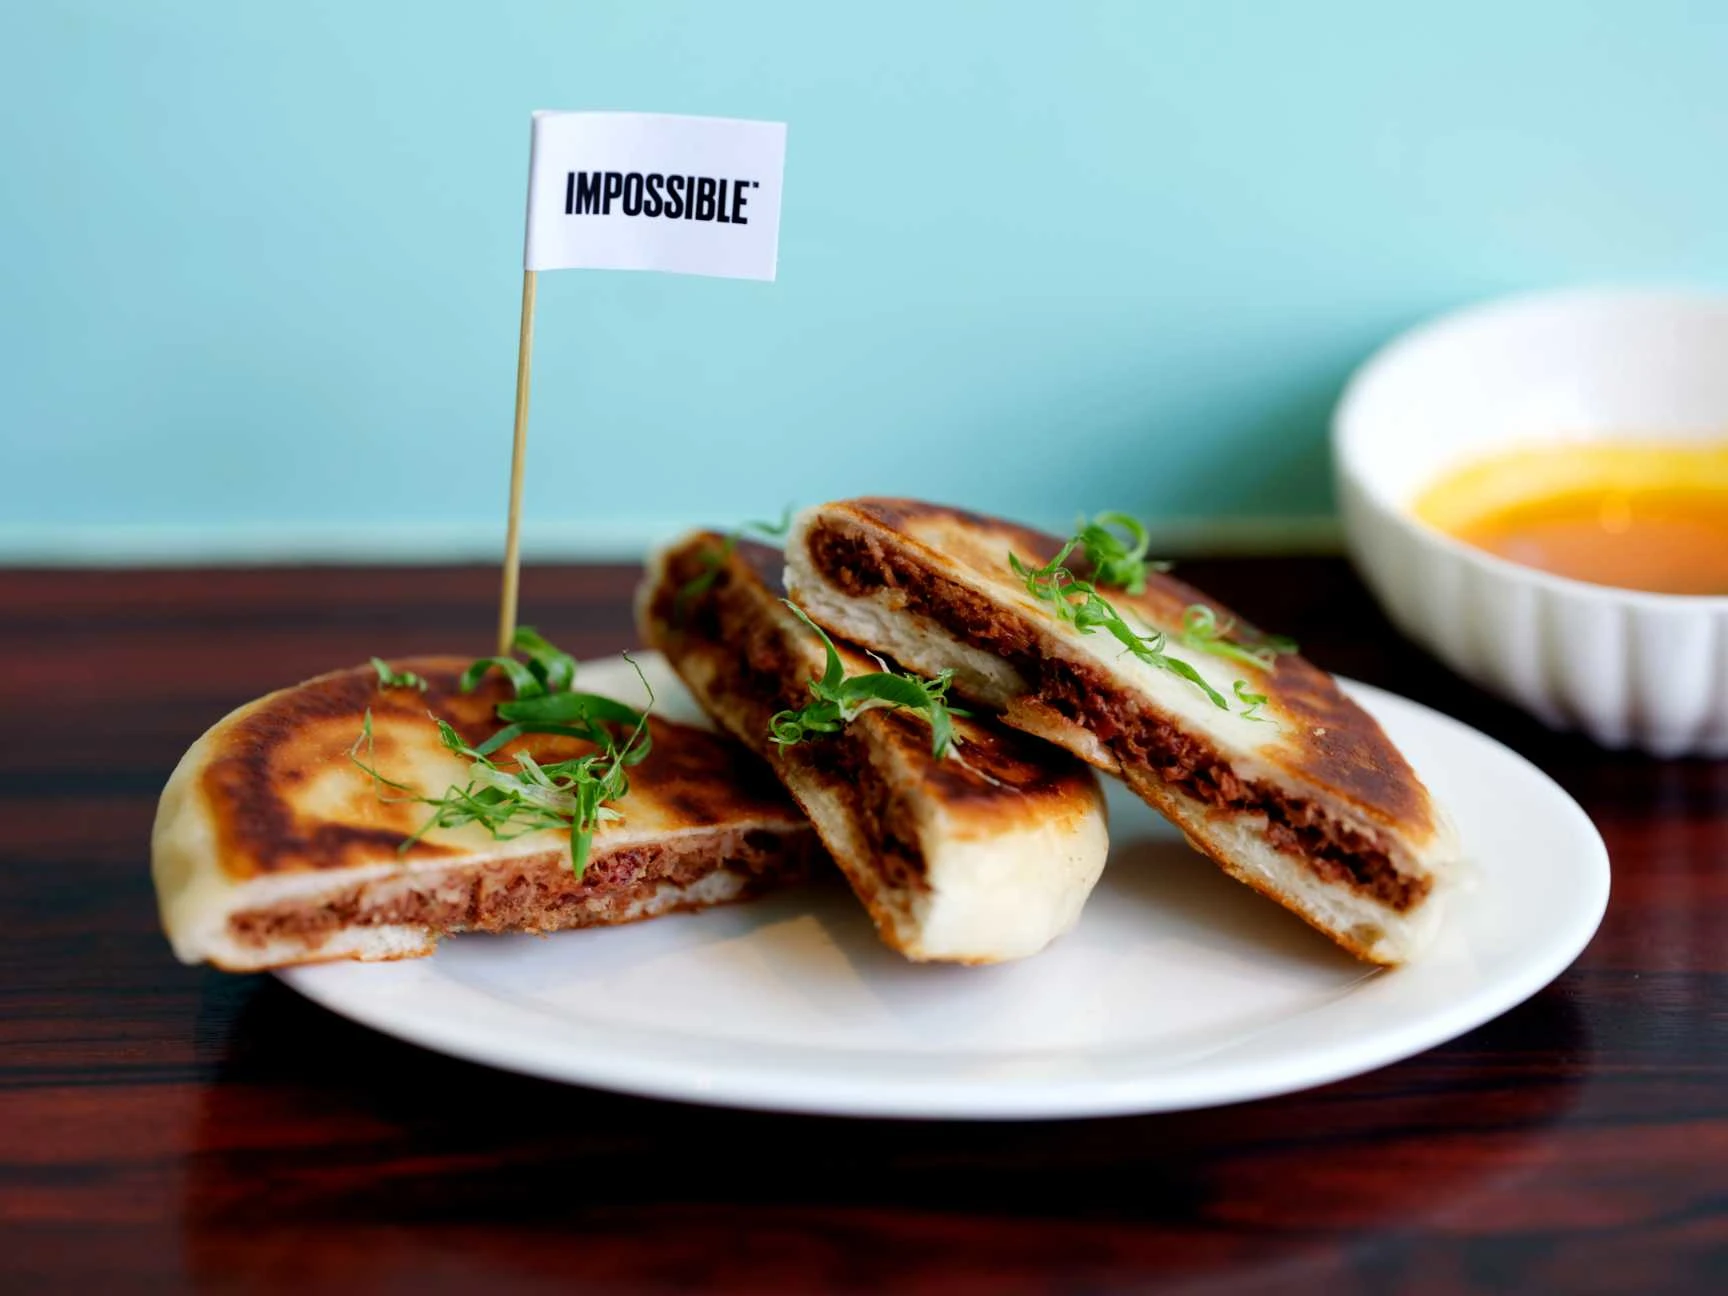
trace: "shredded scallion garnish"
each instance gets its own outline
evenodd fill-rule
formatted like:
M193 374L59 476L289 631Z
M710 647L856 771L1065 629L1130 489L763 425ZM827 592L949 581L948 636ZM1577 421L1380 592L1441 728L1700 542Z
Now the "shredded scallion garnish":
M1076 539L1091 570L1094 584L1120 588L1128 593L1137 595L1145 592L1147 570L1168 571L1170 564L1148 560L1149 538L1146 528L1139 520L1126 513L1106 511L1090 519L1082 517L1077 524ZM1117 534L1117 528L1127 533L1127 541Z
M771 741L782 747L794 745L813 736L838 732L860 715L872 709L902 709L917 712L927 720L932 730L932 755L940 760L961 744L951 718L970 714L950 706L946 699L953 671L942 671L934 680L885 670L848 677L834 642L803 610L788 600L784 600L788 608L819 637L827 654L823 674L808 683L813 700L797 710L783 710L770 718Z
M1147 561L1148 533L1143 525L1128 514L1108 512L1080 520L1075 534L1046 565L1032 569L1011 552L1008 563L1032 596L1050 605L1058 618L1089 634L1102 627L1142 661L1183 678L1198 687L1218 708L1230 710L1228 701L1190 663L1166 652L1167 636L1159 629L1139 634L1097 587L1110 584L1134 596L1146 592L1146 571L1165 571L1170 564ZM1231 637L1236 624L1202 603L1186 607L1176 641L1200 652L1271 670L1278 655L1298 651L1295 642L1282 636L1266 635L1247 643ZM1233 688L1245 719L1267 722L1259 712L1269 699L1264 694L1249 692L1246 680L1236 680ZM1081 550L1094 579L1078 578L1064 565L1076 549Z
M647 757L652 747L647 714L600 695L572 691L576 661L526 626L518 630L512 644L528 661L498 655L475 662L462 677L462 690L471 692L487 672L497 668L511 684L515 700L499 703L495 714L507 724L475 747L445 720L434 716L444 748L468 761L468 781L431 798L386 777L376 769L371 711L366 712L361 734L349 752L350 760L375 780L381 799L431 806L433 815L399 847L404 852L431 831L480 824L498 841L545 829L569 829L571 869L579 878L584 872L596 827L623 816L611 805L629 794L628 770ZM524 734L564 736L592 744L597 751L544 765L524 750L509 758L509 767L491 759L500 748ZM625 653L653 706L653 693L638 664ZM384 797L385 787L403 795Z
M1203 604L1192 604L1185 609L1179 641L1188 646L1213 655L1255 666L1270 671L1275 667L1277 656L1298 652L1295 641L1280 635L1266 635L1251 643L1232 638L1236 628L1233 618L1220 618L1212 608Z
M427 681L415 672L409 671L397 671L381 658L374 656L369 659L377 674L380 689L409 688L424 693L428 686Z
M1011 552L1008 557L1009 564L1033 597L1049 605L1059 620L1072 624L1083 634L1092 634L1102 627L1137 658L1151 666L1179 676L1201 690L1219 709L1230 709L1226 698L1210 685L1192 664L1165 652L1166 636L1158 630L1143 635L1132 628L1109 600L1099 593L1094 582L1076 577L1064 564L1081 541L1078 535L1066 543L1054 558L1041 567L1030 568Z
M1258 714L1270 699L1266 694L1249 691L1247 681L1239 679L1234 682L1234 692L1236 697L1243 705L1243 709L1240 713L1241 717L1246 720L1269 723L1269 718Z

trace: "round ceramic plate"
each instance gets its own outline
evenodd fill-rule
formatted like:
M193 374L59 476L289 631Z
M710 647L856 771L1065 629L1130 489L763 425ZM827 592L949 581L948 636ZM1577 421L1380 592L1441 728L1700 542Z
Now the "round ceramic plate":
M1353 1075L1417 1053L1483 1023L1534 994L1570 964L1593 934L1608 899L1609 867L1603 842L1579 806L1537 768L1496 742L1436 712L1374 688L1346 682L1346 691L1377 718L1456 820L1471 863L1464 893L1454 900L1442 936L1418 963L1392 972L1368 969L1195 854L1153 811L1112 784L1110 863L1077 928L1036 958L984 969L910 964L878 943L863 910L837 878L751 904L620 927L537 937L457 936L427 959L388 964L330 964L286 970L282 979L313 1000L364 1025L451 1055L547 1078L653 1096L757 1108L865 1116L976 1118L1075 1117L1191 1108L1274 1095ZM688 719L693 707L658 661L650 662L665 714ZM586 688L623 687L617 660L583 668Z

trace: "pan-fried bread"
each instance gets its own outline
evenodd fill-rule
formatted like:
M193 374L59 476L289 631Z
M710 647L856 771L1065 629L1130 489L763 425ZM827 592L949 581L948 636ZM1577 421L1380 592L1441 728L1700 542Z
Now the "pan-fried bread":
M809 682L823 672L824 652L817 638L780 602L780 553L747 541L728 551L722 536L703 531L674 543L652 562L637 605L643 636L661 650L720 725L763 756L803 807L890 946L913 959L984 963L1031 955L1073 925L1103 866L1108 841L1101 792L1091 771L1064 754L989 724L956 719L959 747L945 760L932 756L930 726L919 716L888 710L867 711L838 732L781 748L769 740L769 717L810 701ZM879 670L880 664L838 644L848 676ZM719 562L711 587L698 597L680 599L680 590Z
M633 770L621 820L599 824L582 878L570 871L568 831L542 830L499 842L481 825L434 830L402 852L431 811L380 788L348 757L370 710L375 740L362 754L380 774L433 795L468 781L466 762L442 746L432 715L445 719L474 744L498 728L492 712L508 687L495 675L467 696L456 685L465 661L424 657L396 663L425 677L427 689L382 688L371 667L331 673L242 706L203 735L184 756L163 792L152 841L152 864L162 921L179 958L243 970L339 958L388 959L429 954L441 934L463 931L533 931L617 923L742 899L802 876L817 849L813 832L758 761L712 732L653 717L651 755ZM499 762L526 746L542 763L583 754L588 745L562 737L533 736L504 748ZM681 688L657 658L642 663L662 696ZM640 690L619 690L620 700L641 706ZM605 686L584 678L582 687L607 693Z
M1006 723L1050 740L1123 779L1230 873L1286 905L1360 957L1382 963L1402 962L1418 950L1436 923L1456 848L1450 829L1414 772L1371 717L1343 695L1329 676L1294 654L1279 655L1270 670L1189 648L1178 639L1186 607L1205 603L1224 621L1233 614L1180 580L1152 572L1143 595L1104 591L1126 618L1169 635L1166 652L1192 665L1223 697L1234 700L1236 680L1269 699L1252 719L1241 704L1220 710L1194 683L1135 658L1107 633L1083 634L1030 593L1008 565L1009 553L1037 568L1062 547L1055 537L962 510L900 499L858 499L810 508L794 521L785 554L792 595L823 626L925 674L951 667L957 693L1001 713ZM1259 633L1238 619L1233 636L1252 643Z

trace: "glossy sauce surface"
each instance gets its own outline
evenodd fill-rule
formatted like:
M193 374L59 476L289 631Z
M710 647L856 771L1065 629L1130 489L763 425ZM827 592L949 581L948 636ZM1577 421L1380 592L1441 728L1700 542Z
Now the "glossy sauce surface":
M1418 496L1413 511L1418 518L1464 542L1511 561L1578 580L1636 590L1692 595L1728 595L1728 443L1606 442L1562 443L1505 453L1471 462L1447 474Z

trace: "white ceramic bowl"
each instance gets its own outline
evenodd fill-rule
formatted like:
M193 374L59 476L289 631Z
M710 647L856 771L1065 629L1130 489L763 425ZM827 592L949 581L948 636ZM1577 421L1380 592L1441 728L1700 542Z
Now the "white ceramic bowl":
M1601 439L1715 440L1728 435L1728 296L1684 292L1572 291L1518 297L1454 313L1401 336L1375 355L1352 379L1333 418L1334 461L1347 544L1359 569L1395 624L1467 678L1521 705L1554 727L1580 729L1608 747L1635 746L1659 755L1728 755L1728 597L1646 594L1585 583L1523 567L1471 548L1414 519L1408 509L1419 492L1456 464L1508 446Z

